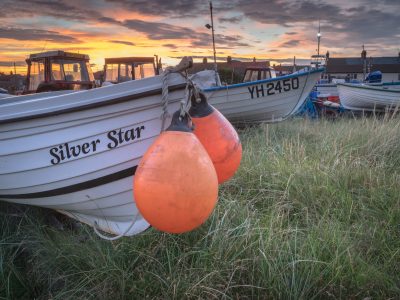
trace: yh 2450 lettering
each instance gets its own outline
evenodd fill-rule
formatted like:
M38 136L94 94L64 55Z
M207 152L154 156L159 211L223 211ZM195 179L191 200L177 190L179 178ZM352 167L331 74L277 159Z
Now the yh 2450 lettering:
M294 90L299 88L299 80L296 76L295 78L290 78L283 80L265 83L266 84L261 84L254 86L248 87L248 90L250 94L252 99L278 94L283 92L287 92L291 90Z

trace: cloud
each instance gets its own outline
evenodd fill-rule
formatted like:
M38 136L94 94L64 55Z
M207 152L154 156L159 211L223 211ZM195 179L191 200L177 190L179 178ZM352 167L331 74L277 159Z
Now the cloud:
M300 40L288 40L290 41L286 41L282 43L277 47L281 48L290 48L298 46L300 44Z
M146 15L167 16L175 18L181 18L186 17L197 18L201 15L207 15L209 12L209 7L207 2L200 1L186 0L171 0L167 1L163 0L137 0L133 1L129 0L107 0L105 1L116 5L121 6L128 10L137 12Z
M126 33L126 28L144 35L152 40L187 40L188 46L211 49L212 45L210 33L202 26L209 21L209 2L188 0L98 0L62 0L58 1L46 0L30 0L28 6L26 0L2 0L0 38L13 38L17 40L46 40L67 43L78 43L95 35L97 29L108 27L110 31L101 33L105 40L126 42L116 32L112 38L109 33L118 26ZM254 35L263 31L250 31L267 24L286 29L286 34L281 32L274 37L274 33L267 33L274 39L272 43L284 47L296 47L294 39L301 41L301 45L313 47L316 43L315 35L318 27L318 19L321 19L322 47L336 49L340 48L353 49L363 44L374 46L382 45L380 52L398 48L400 2L392 0L375 1L371 0L338 0L333 2L326 0L268 0L213 0L214 15L220 35L215 37L218 49L250 48L254 51ZM238 24L252 35L249 39L233 34L234 29L223 29L224 25L233 28ZM62 28L87 31L87 37L75 33L68 35L54 28ZM11 33L5 24L18 24L19 20L23 20L23 27L18 29ZM27 29L29 20L36 29ZM151 21L145 16L155 16L156 21ZM127 17L131 13L135 15L135 19ZM168 41L164 45L173 45ZM43 27L45 21L49 26ZM100 23L98 27L93 26ZM176 48L165 46L171 49Z
M310 16L318 16L321 20L332 19L339 21L342 15L340 7L322 2L302 1L292 1L272 0L268 1L262 0L253 0L251 6L247 0L240 0L237 4L237 10L242 12L247 17L255 21L265 24L275 24L289 27L294 23L315 21L315 17Z
M109 40L108 42L120 44L132 46L135 46L135 44L131 42L127 41L115 40Z
M69 1L34 0L30 0L28 6L26 0L2 0L2 9L7 12L6 17L8 18L26 16L24 17L43 16L52 17L71 21L72 20L84 21L91 20L102 17L101 13L96 10L96 6L92 7L90 6L90 2L86 1L73 0Z
M20 28L4 27L0 27L0 39L2 38L18 40L31 40L46 41L64 43L68 43L79 42L79 40L71 36L59 34L58 32L38 29L28 29Z
M149 38L153 40L174 39L182 39L197 38L202 35L191 29L186 27L182 27L165 23L144 21L136 19L132 19L130 20L126 20L122 22L122 25L130 29L146 34Z
M308 43L310 45L316 43L315 35L318 29L318 19L321 19L322 46L329 48L338 48L342 47L349 48L359 47L363 44L380 44L393 48L398 47L398 40L396 35L400 30L400 24L399 20L400 12L400 1L382 1L378 2L371 0L357 0L353 1L339 0L334 2L310 0L301 1L275 0L266 1L262 0L252 0L250 6L248 0L237 0L234 10L243 14L245 18L252 20L258 23L282 26L289 28L296 28L296 30L286 32L286 36L295 35L301 35L304 44ZM285 40L280 40L282 48L286 46L292 47L292 43L286 43Z
M231 23L236 24L240 22L241 20L242 22L243 16L233 16L235 17L226 18L222 17L218 18L219 22L222 23Z
M173 49L177 49L179 47L175 44L164 44L161 46Z

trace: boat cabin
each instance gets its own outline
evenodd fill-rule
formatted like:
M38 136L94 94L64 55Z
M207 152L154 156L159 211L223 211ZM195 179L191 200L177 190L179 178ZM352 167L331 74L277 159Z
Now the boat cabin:
M326 66L327 58L328 56L329 58L329 54L325 55L312 55L311 57L311 61L310 63L311 67L315 68L324 67Z
M131 57L109 58L105 58L104 73L103 82L119 83L131 80L141 79L157 75L159 75L160 66L160 62L157 60L157 56L153 57Z
M94 77L89 64L89 56L84 54L73 53L61 51L50 51L31 55L26 61L28 65L27 83L23 94L64 90L83 90L90 89L95 87Z
M275 70L269 67L250 67L246 68L245 74L242 82L248 82L266 79L275 78L276 74Z

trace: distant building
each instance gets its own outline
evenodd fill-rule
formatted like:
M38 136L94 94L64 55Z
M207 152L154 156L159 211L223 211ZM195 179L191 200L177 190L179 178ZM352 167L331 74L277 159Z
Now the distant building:
M398 57L367 57L365 49L363 51L361 57L333 58L332 57L328 58L326 65L326 73L322 76L326 79L338 78L341 79L350 80L355 79L360 80L364 80L364 73L367 74L374 71L382 71L382 81L387 82L400 81L400 52Z
M217 66L218 72L222 82L229 84L242 82L245 72L246 68L251 67L270 67L270 61L258 61L254 58L252 62L242 62L237 60L233 60L229 55L226 62L217 62ZM204 58L202 63L194 63L192 68L188 70L190 74L193 74L205 70L214 70L214 63L212 60L211 62Z

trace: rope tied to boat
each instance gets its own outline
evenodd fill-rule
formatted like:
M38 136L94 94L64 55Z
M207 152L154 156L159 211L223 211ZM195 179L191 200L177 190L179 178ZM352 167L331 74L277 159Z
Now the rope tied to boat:
M168 79L169 74L176 73L182 76L185 80L186 84L185 88L184 95L180 102L180 118L182 118L186 115L190 117L188 112L190 107L190 100L192 97L194 95L198 103L201 101L198 89L188 75L187 69L191 67L193 63L192 58L188 57L184 57L178 65L174 67L167 67L162 75L162 101L161 99L162 107L162 115L161 113L162 122L161 131L165 131L165 122L167 118L171 116L171 115L168 111L169 98Z
M162 101L161 99L162 105L162 111L161 120L162 118L161 132L165 130L165 124L166 118L171 116L168 111L169 97L168 99L169 94L168 83L168 76L171 72L170 69L167 68L163 74L162 75Z
M186 114L189 118L191 118L189 112L192 97L194 96L196 100L197 104L201 102L200 94L199 90L192 80L190 79L188 75L187 70L178 73L186 80L186 85L184 95L180 102L180 119L182 119Z

